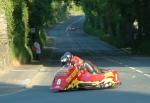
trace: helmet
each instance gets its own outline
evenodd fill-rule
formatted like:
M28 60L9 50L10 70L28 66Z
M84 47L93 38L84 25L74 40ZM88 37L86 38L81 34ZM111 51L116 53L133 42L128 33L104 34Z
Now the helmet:
M62 61L60 62L64 65L66 65L68 61L66 56L62 56L60 61Z
M70 52L68 52L64 53L64 54L61 58L61 62L63 65L70 64L72 55Z
M68 52L65 52L64 55L65 56L71 61L71 57L73 56L72 53Z

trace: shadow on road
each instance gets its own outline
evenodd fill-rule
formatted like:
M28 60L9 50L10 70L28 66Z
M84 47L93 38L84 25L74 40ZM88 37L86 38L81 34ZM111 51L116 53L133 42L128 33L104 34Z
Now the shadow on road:
M18 93L26 89L25 86L21 85L17 84L19 85L15 84L8 83L0 82L0 97L3 96L10 95L16 93Z
M89 103L99 102L112 103L149 103L150 99L150 94L145 94L136 92L128 91L122 91L118 88L119 89L113 89L95 90L87 90L66 92L52 92L49 88L49 86L36 86L27 91L21 92L17 94L12 95L5 97L0 97L0 101L3 103L10 103L10 101L15 101L15 103L50 103L59 103L63 101L63 103L82 103L80 102ZM18 97L16 101L14 98L16 97Z

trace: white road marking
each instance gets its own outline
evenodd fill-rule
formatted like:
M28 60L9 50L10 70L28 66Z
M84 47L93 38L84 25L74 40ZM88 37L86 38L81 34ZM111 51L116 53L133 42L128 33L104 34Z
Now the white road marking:
M150 77L150 75L148 74L144 74L145 76Z
M139 73L143 74L145 76L150 77L150 75L148 74L144 74L144 72L133 67L129 67L128 65L125 65L122 63L112 59L108 58L107 59L109 60L116 63L124 65L125 67L127 67L133 70L134 70ZM134 75L133 78L135 78Z
M130 69L135 70L135 68L131 67L129 67Z
M135 70L139 73L143 73L143 71L139 70Z

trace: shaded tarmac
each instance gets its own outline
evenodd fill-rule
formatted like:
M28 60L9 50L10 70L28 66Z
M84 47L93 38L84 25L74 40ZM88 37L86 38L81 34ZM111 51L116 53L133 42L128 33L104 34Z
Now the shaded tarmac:
M114 89L94 90L82 90L63 92L56 92L50 91L49 87L47 86L37 86L27 91L19 93L19 94L12 95L5 97L0 97L0 99L1 103L11 103L12 101L15 103L50 103L48 102L55 103L61 103L59 102L68 103L82 103L80 102L89 103L99 102L112 103L149 103L150 99L150 94L146 94L138 92L130 91L124 91L120 90L123 88Z

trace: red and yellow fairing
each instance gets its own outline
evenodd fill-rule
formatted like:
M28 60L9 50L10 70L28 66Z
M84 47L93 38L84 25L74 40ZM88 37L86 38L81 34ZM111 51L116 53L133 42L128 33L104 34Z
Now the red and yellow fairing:
M51 87L51 90L66 90L74 88L78 86L78 78L77 80L78 73L78 69L72 68L66 72L68 73L64 75L60 75L60 72L57 73L59 74L56 74ZM60 71L63 72L64 72L64 70Z

